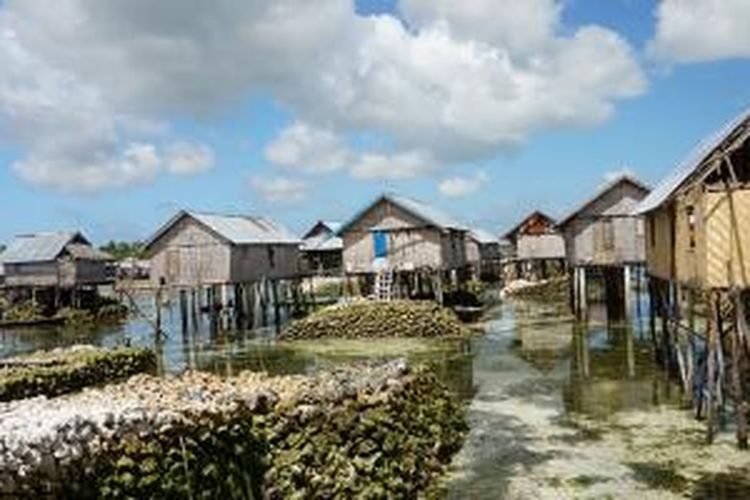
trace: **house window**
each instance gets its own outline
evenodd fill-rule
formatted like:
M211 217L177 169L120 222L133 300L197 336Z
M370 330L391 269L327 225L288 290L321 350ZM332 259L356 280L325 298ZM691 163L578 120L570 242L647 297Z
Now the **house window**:
M275 251L273 247L269 246L267 249L268 255L268 259L270 268L274 268L275 266Z
M696 229L696 217L695 210L693 206L688 206L686 209L686 215L688 227L689 247L692 251L696 246L696 239L695 235Z

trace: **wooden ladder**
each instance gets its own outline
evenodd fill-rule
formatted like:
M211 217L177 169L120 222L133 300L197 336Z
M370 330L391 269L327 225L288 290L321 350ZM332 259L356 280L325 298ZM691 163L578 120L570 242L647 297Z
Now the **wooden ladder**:
M387 269L379 271L376 275L375 284L375 295L378 300L384 301L388 301L392 300L393 272Z

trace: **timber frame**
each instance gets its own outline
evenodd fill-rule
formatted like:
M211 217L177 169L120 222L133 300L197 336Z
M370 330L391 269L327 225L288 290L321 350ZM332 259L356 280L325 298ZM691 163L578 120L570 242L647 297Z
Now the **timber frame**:
M746 110L706 141L635 210L646 217L646 246L651 314L650 328L656 355L667 371L679 377L682 383L686 405L693 408L697 417L706 420L706 441L712 442L728 400L733 405L737 443L743 449L748 447L747 415L748 411L747 385L750 373L750 335L748 331L748 305L750 301L750 158L750 110Z

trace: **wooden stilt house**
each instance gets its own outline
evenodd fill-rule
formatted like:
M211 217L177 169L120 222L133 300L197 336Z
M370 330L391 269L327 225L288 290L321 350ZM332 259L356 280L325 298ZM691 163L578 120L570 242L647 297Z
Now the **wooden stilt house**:
M733 399L737 424L737 435L740 446L747 447L747 402L745 397L748 360L746 348L750 339L747 324L747 305L750 285L750 110L746 110L700 144L635 210L646 218L646 259L654 312L662 321L660 337L653 321L652 328L660 359L680 375L685 387L686 398L694 404L699 414L707 416L709 441L713 436L719 409L724 407L722 399L727 395ZM707 324L705 331L698 331L695 315L695 303L704 304Z
M157 285L184 287L196 287L204 285L219 285L255 282L264 278L269 279L293 278L297 275L300 240L283 227L267 218L239 215L225 215L195 212L182 210L158 230L144 245L144 251L151 261L151 279Z
M282 299L290 292L294 281L299 275L299 249L301 241L282 226L264 217L202 213L182 210L160 228L145 244L144 253L151 260L150 277L156 289L155 301L157 331L160 327L161 296L164 289L178 292L183 332L187 329L189 316L197 323L197 310L209 312L213 326L219 324L226 330L235 320L238 328L251 328L255 326L269 326L272 309L274 326L280 324Z
M565 246L563 238L556 226L556 220L541 211L534 211L502 237L511 244L513 250L510 258L505 259L504 272L506 280L522 278L529 280L542 279L559 274L565 269Z
M431 288L443 287L439 283L449 274L454 281L461 280L459 274L468 273L468 262L466 256L466 227L438 209L424 202L396 194L385 194L367 206L343 225L339 232L343 242L343 257L345 272L349 275L374 276L374 295L389 298L393 290L397 295L405 295L393 288L423 288L416 281L423 279L439 284ZM436 295L442 296L442 292L437 290Z
M343 248L343 241L337 234L341 227L341 222L319 221L303 236L300 248L302 258L303 268L306 274L326 276L336 276L342 274L343 264L342 258Z
M111 284L114 280L113 258L108 254L93 247L81 232L45 232L16 236L0 255L0 262L4 270L5 277L3 286L14 296L21 298L33 298L55 309L60 305L79 305L82 293L94 293L99 285Z
M486 281L493 281L500 278L501 246L499 238L488 231L478 228L473 228L466 234L466 249L467 261L472 268L476 276Z
M642 217L634 214L633 210L650 192L649 188L633 177L625 175L609 182L557 224L565 239L567 262L572 278L572 303L577 314L582 314L586 308L587 288L587 274L594 274L602 278L608 305L613 305L618 316L628 311L631 303L631 276L645 263L644 226Z

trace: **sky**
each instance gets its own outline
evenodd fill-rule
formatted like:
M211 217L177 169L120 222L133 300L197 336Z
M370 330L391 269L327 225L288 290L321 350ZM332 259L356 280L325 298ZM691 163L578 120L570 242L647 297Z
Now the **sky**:
M146 239L179 209L265 215L301 234L317 220L346 220L386 190L428 201L470 224L500 234L534 208L561 217L614 175L629 173L654 186L703 138L750 105L750 0L474 0L462 2L451 0L215 0L56 0L54 10L47 0L0 0L0 243L22 232L80 229L94 241Z

